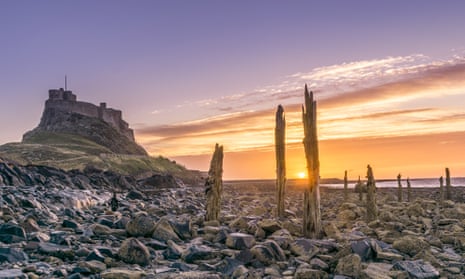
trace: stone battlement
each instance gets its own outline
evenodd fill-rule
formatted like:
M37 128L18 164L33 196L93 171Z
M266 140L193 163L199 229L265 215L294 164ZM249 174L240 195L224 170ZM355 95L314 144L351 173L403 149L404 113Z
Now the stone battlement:
M121 110L111 109L113 108L107 108L106 103L100 103L99 107L91 103L78 101L76 96L72 91L61 89L53 89L49 90L49 98L45 104L45 109L54 109L66 112L79 114L103 120L129 139L134 142L135 140L133 130L129 128L128 123L123 120Z

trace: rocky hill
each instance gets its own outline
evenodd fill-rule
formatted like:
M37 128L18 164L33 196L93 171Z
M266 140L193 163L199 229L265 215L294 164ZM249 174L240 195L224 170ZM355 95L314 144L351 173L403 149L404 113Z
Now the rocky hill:
M67 171L74 170L82 171L89 167L106 171L111 171L123 175L128 175L136 177L147 177L155 174L172 175L188 184L194 184L199 183L201 175L199 171L191 171L162 156L153 157L148 155L144 148L135 143L133 131L122 118L122 112L111 108L107 108L105 103L101 103L99 107L90 103L77 101L76 95L69 91L60 89L49 91L49 98L45 103L45 107L39 125L34 129L24 134L22 142L18 143L8 143L0 146L0 158L8 159L22 165L39 165L53 167Z
M147 155L147 152L135 142L132 129L129 129L128 124L123 120L121 111L109 108L106 108L106 104L102 103L98 106L89 103L77 101L75 96L71 91L59 90L49 90L49 98L46 102L39 126L23 135L23 143L42 143L43 138L52 135L51 133L66 134L76 135L96 143L107 149L113 153L120 154Z

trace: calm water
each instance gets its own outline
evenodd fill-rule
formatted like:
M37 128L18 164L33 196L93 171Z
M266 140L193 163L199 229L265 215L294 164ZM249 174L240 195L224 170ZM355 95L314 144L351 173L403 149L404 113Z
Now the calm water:
M410 179L411 187L439 187L439 179ZM397 180L391 180L387 181L376 181L376 187L397 187ZM452 186L465 186L465 176L460 178L451 178L451 182ZM343 183L338 183L336 184L321 184L321 186L333 187L338 188L343 188ZM407 187L406 179L402 179L402 186ZM354 188L355 183L351 182L353 183L349 183L349 188ZM445 179L444 182L445 185Z

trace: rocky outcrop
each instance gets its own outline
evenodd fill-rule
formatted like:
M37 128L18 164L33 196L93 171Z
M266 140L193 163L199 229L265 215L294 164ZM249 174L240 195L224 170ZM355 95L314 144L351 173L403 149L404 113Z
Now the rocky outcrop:
M140 146L132 140L117 130L111 125L104 121L98 118L91 117L77 113L65 111L58 108L45 108L39 126L23 135L23 143L35 143L37 138L40 138L41 134L49 132L77 135L94 142L109 149L112 152L120 154L147 155L147 152Z

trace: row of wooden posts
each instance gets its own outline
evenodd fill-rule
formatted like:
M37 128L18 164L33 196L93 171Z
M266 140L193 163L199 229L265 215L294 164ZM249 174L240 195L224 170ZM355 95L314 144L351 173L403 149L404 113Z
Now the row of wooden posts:
M304 137L303 141L306 157L308 177L308 185L305 189L304 195L303 228L303 233L305 237L318 238L322 236L320 203L319 182L319 158L316 120L317 110L316 102L313 97L313 92L308 91L307 84L304 91L305 102L302 108L302 112L304 131ZM205 185L206 203L206 210L205 221L218 220L221 207L222 179L223 165L223 147L218 144L216 144L210 167ZM276 147L277 177L277 217L280 218L284 217L284 201L286 178L285 153L285 122L284 111L281 105L279 105L276 115L275 143Z
M313 97L313 92L309 91L305 84L304 96L305 102L302 108L302 114L304 133L303 143L306 157L308 184L305 188L304 193L303 216L303 236L311 238L322 238L322 232L319 183L319 155L317 131L317 104ZM205 221L218 220L221 207L223 160L223 147L218 144L216 144L210 167L205 185L206 203L206 210ZM276 214L278 218L283 218L285 210L284 204L286 179L285 148L285 119L283 106L279 105L276 114L275 138L276 166L276 201L277 203ZM367 223L377 219L378 213L376 201L376 187L372 169L369 164L367 167L367 195L366 199L367 219ZM450 186L450 176L449 169L446 167L446 194L448 200L451 195ZM345 171L344 180L344 199L348 200L348 190L347 171ZM398 178L398 200L402 202L402 193L401 176L399 173ZM409 202L411 197L410 184L410 180L407 178L407 199ZM441 198L441 203L443 200L443 177L440 178ZM359 176L358 185L363 185ZM363 194L361 190L359 193L361 200Z

